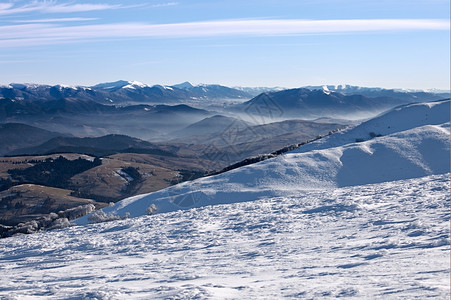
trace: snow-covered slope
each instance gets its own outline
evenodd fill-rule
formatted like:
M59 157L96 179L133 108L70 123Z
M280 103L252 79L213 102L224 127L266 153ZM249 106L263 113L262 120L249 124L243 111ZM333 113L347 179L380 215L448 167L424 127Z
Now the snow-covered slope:
M267 198L251 202L212 206L117 221L11 238L0 240L0 298L11 299L276 299L282 298L321 299L347 298L356 299L450 299L449 213L449 174L400 181L342 188L310 191L294 191L291 195Z
M146 214L148 206L155 205L157 212L168 212L176 210L215 204L222 204L256 200L261 198L282 196L299 191L361 185L421 177L436 174L442 174L450 172L449 111L449 100L420 104L415 104L399 107L360 125L298 149L279 157L237 169L219 175L199 179L192 182L187 182L150 194L137 196L120 201L115 206L104 209L105 213L123 216L128 213L133 217ZM87 223L89 215L76 221L79 225Z
M355 142L357 140L368 140L374 135L380 135L384 136L403 131L427 125L441 125L450 122L450 100L439 101L420 103L415 103L402 106L393 109L379 116L369 120L359 125L337 133L324 139L322 139L298 149L296 152L306 152L312 150L322 149L339 146Z

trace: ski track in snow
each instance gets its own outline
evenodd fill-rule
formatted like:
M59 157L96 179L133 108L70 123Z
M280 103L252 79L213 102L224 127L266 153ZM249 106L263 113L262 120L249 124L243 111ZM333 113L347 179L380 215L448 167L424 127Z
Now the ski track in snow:
M122 299L126 298L151 299L246 299L303 298L408 299L450 299L450 251L449 234L450 204L449 173L393 182L309 191L294 190L281 197L271 197L255 201L202 207L105 223L87 225L0 240L0 298L5 299L67 299Z

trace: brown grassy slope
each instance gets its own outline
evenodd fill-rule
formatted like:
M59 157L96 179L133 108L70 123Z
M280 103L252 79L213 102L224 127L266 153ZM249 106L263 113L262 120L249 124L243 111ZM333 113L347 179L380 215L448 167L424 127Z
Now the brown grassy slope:
M169 186L183 179L179 170L194 170L201 173L205 170L197 158L181 158L160 156L145 154L134 154L126 153L113 155L102 159L102 165L88 170L72 177L63 189L32 184L23 184L14 186L0 193L0 224L11 225L36 218L48 213L55 212L88 203L92 203L97 207L105 207L110 200L114 202L130 196L159 190ZM60 154L41 156L0 157L0 179L9 179L8 169L23 169L32 166L34 161L42 161L50 157L57 158ZM124 171L126 167L132 167L138 170L141 178L133 183ZM61 154L67 159L77 159L81 157L87 159L93 159L93 157L79 154Z
M49 213L61 211L70 208L90 203L95 205L98 209L106 206L108 204L86 199L70 196L71 190L43 186L31 184L22 184L11 188L6 191L0 192L0 198L7 200L2 200L0 210L0 223L7 225L14 225L18 223L28 221Z

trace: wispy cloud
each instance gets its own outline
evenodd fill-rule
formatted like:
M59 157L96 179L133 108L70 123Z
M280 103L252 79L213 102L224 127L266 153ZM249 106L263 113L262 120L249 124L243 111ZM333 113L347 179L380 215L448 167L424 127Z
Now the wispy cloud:
M91 4L87 3L83 4L63 3L59 4L55 1L33 1L32 3L23 5L17 6L12 3L8 3L0 4L0 15L8 15L24 13L33 12L37 11L47 13L64 13L81 12L94 11L116 9L123 8L123 5L99 4Z
M41 19L36 19L24 20L20 20L10 21L13 23L53 23L66 22L70 22L89 21L98 20L98 18L89 18L75 17L73 18L61 18Z
M49 5L49 6L42 9L46 12L55 13L63 13L78 12L95 11L102 10L117 9L122 7L121 5L99 4L59 4L55 5Z
M231 20L162 24L131 23L101 24L78 26L64 26L60 24L31 24L0 26L0 47L6 47L28 45L65 42L105 38L131 38L135 37L164 38L180 38L226 36L277 36L288 35L321 34L406 31L419 30L450 30L449 20L425 19L401 19L337 20L305 20L293 19L291 20Z
M13 7L15 5L12 3L0 3L0 11L8 10L9 9Z
M166 2L168 3L164 3L154 4L150 5L150 7L157 8L157 7L161 7L174 6L180 4L177 2Z

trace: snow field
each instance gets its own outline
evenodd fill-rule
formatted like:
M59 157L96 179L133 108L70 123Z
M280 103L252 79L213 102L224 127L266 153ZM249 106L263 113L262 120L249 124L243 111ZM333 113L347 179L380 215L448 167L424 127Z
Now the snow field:
M146 299L239 299L247 298L270 299L286 297L319 298L392 299L396 298L421 299L432 297L436 299L449 299L450 262L449 249L449 174L414 179L329 190L297 191L283 197L272 197L251 202L209 206L106 223L102 223L0 240L0 296L7 298L34 299L44 298L107 299L131 298Z

